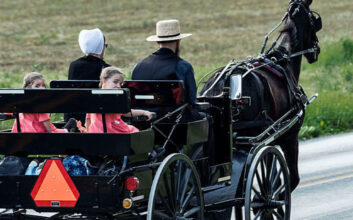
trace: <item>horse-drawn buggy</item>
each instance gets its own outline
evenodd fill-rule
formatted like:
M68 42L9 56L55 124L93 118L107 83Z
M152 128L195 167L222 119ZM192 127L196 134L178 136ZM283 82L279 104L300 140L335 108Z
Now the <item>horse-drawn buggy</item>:
M0 132L0 153L8 157L21 158L39 158L46 161L39 175L0 175L0 207L4 209L0 214L0 219L175 219L195 219L216 218L220 211L229 212L233 206L236 219L290 219L290 196L297 183L296 175L297 129L301 125L305 108L315 97L308 99L297 83L299 76L296 59L305 54L310 62L317 60L318 48L316 34L320 21L312 15L307 1L292 1L284 19L297 30L289 29L280 32L287 36L288 45L295 36L295 44L279 57L278 50L269 50L258 57L239 62L232 62L214 72L201 91L197 105L192 108L204 113L205 117L195 120L182 120L191 107L185 100L185 93L182 81L126 81L122 89L110 90L98 89L98 81L51 81L51 89L0 89L0 112L11 112L17 120L18 134L5 130ZM105 114L130 112L132 108L148 109L155 112L157 116L153 121L133 120L129 121L140 130L133 133L22 133L18 113L102 113L104 131L106 131ZM58 155L79 155L86 158L96 157L103 158L101 173L93 175L69 175ZM52 213L49 217L40 216L35 212ZM305 21L307 25L295 25ZM300 38L293 33L302 34Z

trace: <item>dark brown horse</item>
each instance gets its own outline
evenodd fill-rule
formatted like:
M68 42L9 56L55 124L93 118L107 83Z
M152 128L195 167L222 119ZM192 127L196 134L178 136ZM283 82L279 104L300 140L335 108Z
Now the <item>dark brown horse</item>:
M250 96L252 105L242 110L238 117L239 122L252 122L253 127L238 131L247 136L259 132L269 123L278 119L291 108L297 105L300 109L304 110L303 103L298 97L301 91L298 82L303 54L309 63L317 61L320 50L316 34L321 28L321 21L320 17L315 17L316 12L312 12L309 8L313 0L291 0L288 11L283 18L285 22L284 26L280 32L281 40L279 45L270 47L264 54L262 50L260 56L251 60L245 61L239 66L256 66L261 65L265 67L252 71L243 78L243 96ZM298 133L303 121L304 115L297 124L278 139L275 144L280 145L286 159L289 169L292 191L299 183L298 164ZM235 66L235 68L229 68L229 72L220 70L208 79L200 93L203 97L217 96L223 91L223 87L229 86L230 76L235 73L246 73L246 69ZM241 123L234 123L233 128L235 131L241 127ZM265 66L266 61L273 64ZM264 123L257 124L253 121Z

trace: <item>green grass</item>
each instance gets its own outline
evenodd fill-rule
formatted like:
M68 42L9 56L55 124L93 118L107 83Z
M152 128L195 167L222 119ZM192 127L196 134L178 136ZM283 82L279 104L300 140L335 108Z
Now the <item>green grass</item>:
M342 38L339 40L329 44L324 44L321 51L318 62L312 65L304 64L300 82L308 94L319 93L319 97L313 104L308 107L303 127L300 133L302 138L307 138L336 133L352 130L353 128L353 46L353 40L348 38Z
M181 31L186 33L191 32L192 36L181 41L181 56L193 64L197 81L204 74L227 63L232 59L241 60L258 54L264 37L280 20L287 8L289 1L277 0L217 0L180 0L176 1L158 0L121 0L117 1L107 0L96 1L78 0L38 0L34 1L20 0L2 0L0 6L0 88L21 88L24 74L33 71L38 71L46 77L47 84L52 79L67 79L68 64L82 55L77 42L79 30L99 27L105 35L109 44L105 57L106 62L124 69L128 79L132 68L138 61L156 49L156 44L144 41L146 37L155 33L155 22L162 19L177 18L181 23ZM352 129L352 108L351 104L353 79L352 66L352 41L353 5L350 0L340 0L324 1L314 0L311 8L321 14L324 28L318 33L322 49L318 63L309 65L304 62L300 82L309 96L317 91L321 95L308 109L301 137L307 138L318 135L335 133ZM11 126L12 122L1 123L0 128ZM53 120L59 120L61 115L53 115ZM277 35L273 34L270 41Z

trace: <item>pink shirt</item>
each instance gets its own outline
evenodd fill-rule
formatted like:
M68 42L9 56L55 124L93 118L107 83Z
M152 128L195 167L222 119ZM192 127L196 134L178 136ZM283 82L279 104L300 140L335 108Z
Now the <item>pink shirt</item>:
M43 122L49 120L50 122L50 115L47 113L20 113L19 116L20 122L21 132L28 133L48 133L48 132L43 123ZM53 133L67 133L67 129L57 129L51 122L50 124ZM17 121L16 120L13 126L12 131L13 132L17 133Z
M105 114L106 122L107 133L129 133L138 132L139 130L135 127L131 125L126 124L121 118L121 114ZM90 119L90 125L88 128L88 132L91 133L103 133L103 129L102 114L90 113L88 113L86 117Z

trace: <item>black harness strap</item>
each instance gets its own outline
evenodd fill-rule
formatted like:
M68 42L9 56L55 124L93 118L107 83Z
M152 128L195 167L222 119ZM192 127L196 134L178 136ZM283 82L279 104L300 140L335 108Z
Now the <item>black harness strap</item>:
M14 114L16 118L17 124L16 122L17 126L17 132L20 133L21 133L21 130L19 117L19 113L15 112L17 113L14 113Z
M106 119L105 114L106 113L102 113L102 117L103 127L103 132L106 133L107 133Z

